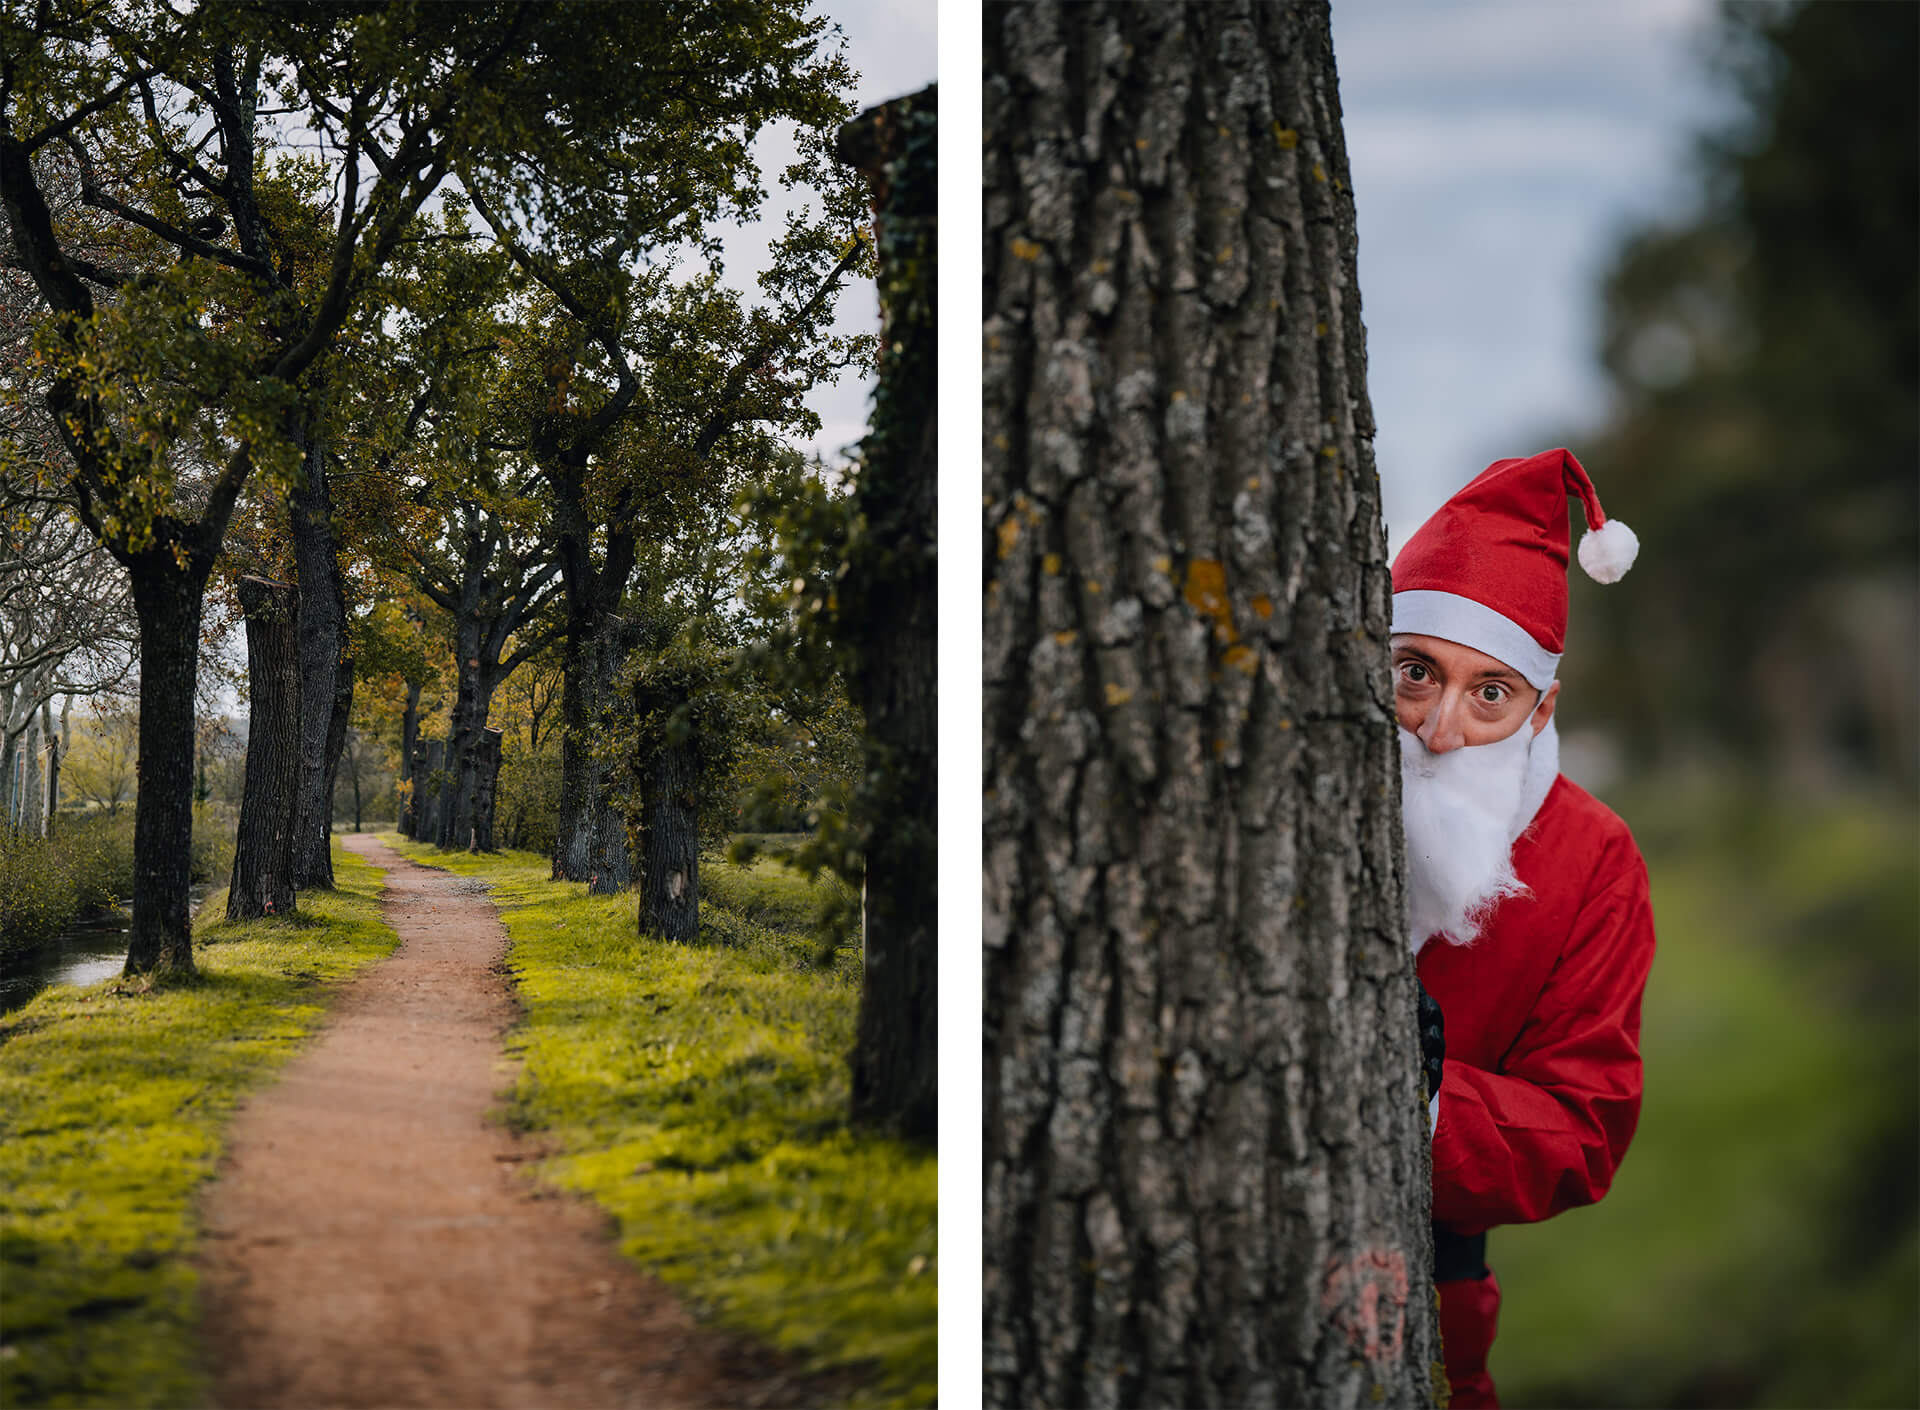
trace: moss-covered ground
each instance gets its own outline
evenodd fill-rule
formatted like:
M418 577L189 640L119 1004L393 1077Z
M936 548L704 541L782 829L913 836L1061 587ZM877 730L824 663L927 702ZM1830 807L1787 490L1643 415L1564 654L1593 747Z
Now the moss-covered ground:
M806 931L759 923L703 898L702 944L676 945L639 938L634 897L589 897L580 885L551 882L547 858L521 852L482 857L438 851L386 835L407 856L489 882L512 939L509 958L527 1014L512 1040L525 1064L510 1110L518 1127L541 1132L554 1151L536 1175L594 1198L619 1220L623 1252L667 1279L700 1313L794 1354L815 1370L862 1367L868 1404L925 1405L936 1395L937 1178L932 1153L847 1127L848 1061L858 1002L857 959L843 954L830 969L816 966L817 944ZM704 896L758 896L760 916L796 925L813 907L806 882L761 863L752 869L702 863Z
M391 952L397 939L379 916L380 873L335 847L336 892L303 894L295 916L236 924L223 921L224 896L211 896L196 930L196 981L148 989L118 979L86 988L54 985L0 1024L0 1406L177 1406L204 1401L204 1378L196 1360L195 1194L215 1168L226 1119L240 1096L286 1061L323 1016L328 986Z
M1659 947L1644 1006L1645 1096L1639 1132L1605 1201L1537 1226L1492 1231L1488 1255L1506 1294L1491 1368L1507 1403L1535 1406L1913 1406L1920 1403L1920 1242L1916 1242L1915 1147L1920 1133L1920 928L1914 880L1920 839L1912 809L1887 802L1792 808L1668 795L1621 802L1648 855Z

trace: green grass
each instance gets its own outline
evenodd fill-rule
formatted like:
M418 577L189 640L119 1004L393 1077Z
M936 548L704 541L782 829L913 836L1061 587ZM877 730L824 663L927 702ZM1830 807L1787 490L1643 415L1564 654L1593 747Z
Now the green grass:
M196 1360L195 1195L221 1153L224 1123L241 1095L284 1062L323 1015L327 985L390 953L397 938L379 917L380 873L358 858L335 849L336 893L305 894L297 916L244 923L207 919L196 927L197 981L141 992L117 979L83 989L55 985L0 1025L0 1406L162 1406L204 1402L204 1378ZM203 913L210 919L225 909L216 894Z
M759 925L796 933L811 930L822 907L829 899L846 891L845 884L825 872L810 883L804 876L770 856L758 856L744 866L703 856L699 869L702 898L740 918ZM757 834L759 841L774 844L791 840L788 834Z
M384 839L417 859L490 882L513 941L509 955L527 1014L513 1041L526 1062L510 1110L517 1126L547 1133L558 1152L538 1169L539 1178L588 1194L619 1219L623 1252L672 1282L701 1313L798 1356L812 1369L867 1367L863 1404L924 1405L934 1401L936 1377L936 1167L932 1153L847 1128L847 1063L859 995L854 967L815 968L812 937L762 927L712 904L703 905L703 944L682 947L637 937L634 897L588 897L579 885L550 882L547 859L523 852L483 858L439 851L387 835Z
M1537 1226L1493 1231L1488 1254L1506 1293L1491 1369L1508 1403L1532 1405L1762 1405L1911 1406L1920 1402L1920 1246L1916 1241L1912 1162L1917 1132L1915 859L1920 841L1912 813L1865 806L1845 811L1693 817L1679 830L1657 820L1645 832L1660 946L1644 1004L1646 1092L1639 1132L1605 1201Z

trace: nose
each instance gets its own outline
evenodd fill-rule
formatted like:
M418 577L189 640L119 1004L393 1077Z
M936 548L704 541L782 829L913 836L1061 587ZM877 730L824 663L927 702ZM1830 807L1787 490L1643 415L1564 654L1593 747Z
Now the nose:
M1462 748L1466 744L1461 709L1462 702L1453 691L1444 691L1416 732L1417 736L1430 753L1439 754Z

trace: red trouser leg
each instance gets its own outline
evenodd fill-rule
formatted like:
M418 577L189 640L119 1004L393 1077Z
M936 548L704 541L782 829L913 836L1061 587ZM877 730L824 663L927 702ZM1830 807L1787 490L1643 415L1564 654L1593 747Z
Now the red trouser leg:
M1445 1361L1451 1392L1451 1410L1477 1410L1484 1406L1496 1410L1499 1404L1487 1362L1496 1333L1500 1294L1497 1280L1490 1270L1484 1278L1448 1281L1437 1284Z

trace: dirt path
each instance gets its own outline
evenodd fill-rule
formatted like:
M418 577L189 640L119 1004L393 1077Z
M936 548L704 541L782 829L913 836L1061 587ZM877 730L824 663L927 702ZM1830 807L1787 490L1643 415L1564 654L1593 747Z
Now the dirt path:
M615 1253L606 1219L584 1203L537 1190L514 1172L535 1152L485 1115L511 1076L500 1041L516 1010L502 969L506 932L477 884L415 865L371 838L353 837L347 847L388 870L384 910L403 944L343 991L322 1034L235 1118L221 1175L202 1203L209 1237L202 1262L208 1357L220 1406L573 1407L791 1405L820 1401L823 1392L782 1371L764 1349L693 1325L670 1292Z

